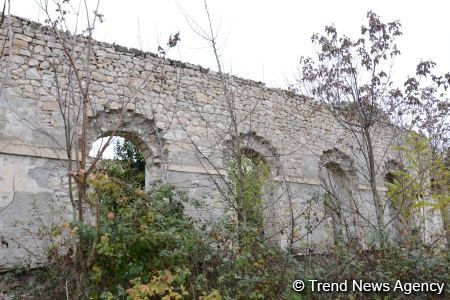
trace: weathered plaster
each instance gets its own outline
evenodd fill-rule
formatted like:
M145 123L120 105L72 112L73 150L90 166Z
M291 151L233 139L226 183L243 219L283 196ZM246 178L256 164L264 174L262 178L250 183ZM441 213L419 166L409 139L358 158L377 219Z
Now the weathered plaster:
M205 207L201 209L188 208L189 213L204 219L217 219L224 211L224 206L210 176L225 175L227 162L226 144L230 142L230 121L224 99L220 78L217 73L192 64L159 58L154 54L100 42L93 41L94 58L89 64L92 69L89 96L91 100L89 138L91 142L113 131L118 113L124 108L127 112L123 123L118 129L118 135L134 138L147 161L147 185L162 178L162 169L166 170L167 181L188 192L191 197L205 200ZM58 211L60 216L52 218L48 210L41 216L56 222L65 219L72 214L67 198L64 130L56 95L57 89L53 64L60 85L68 85L68 63L61 46L48 28L24 19L13 18L6 21L11 22L15 34L10 54L0 58L0 78L4 78L7 68L11 71L7 84L1 92L0 103L0 234L11 238L10 248L0 247L0 266L23 262L20 258L34 260L13 242L13 238L42 254L45 241L39 242L35 235L22 234L24 230L15 225L15 220L25 221L32 218L33 201ZM268 88L262 83L227 75L230 91L233 96L239 133L246 137L244 146L258 152L276 171L271 175L277 186L276 194L282 197L270 208L277 220L271 220L271 226L280 229L289 227L289 204L298 213L305 208L314 194L322 192L319 166L328 150L336 149L351 159L355 170L363 170L363 158L354 139L315 101L278 89ZM382 167L387 162L397 158L391 147L398 142L396 127L385 127L374 130L374 139L376 160ZM330 218L326 217L325 221L316 225L305 243L305 239L298 243L298 247L323 249L332 244ZM352 180L367 218L374 220L374 211L367 182L359 172L355 172ZM85 65L86 38L79 37L74 49L77 64L80 69ZM313 205L314 220L323 218L325 211L322 203ZM297 219L297 230L301 233L305 232L305 218ZM288 234L286 229L280 237L279 243L284 246ZM383 175L380 169L379 189L383 191ZM15 181L16 199L11 204L13 193L12 182ZM3 30L0 40L2 45L5 34ZM290 195L291 204L285 195ZM31 231L36 233L36 224Z

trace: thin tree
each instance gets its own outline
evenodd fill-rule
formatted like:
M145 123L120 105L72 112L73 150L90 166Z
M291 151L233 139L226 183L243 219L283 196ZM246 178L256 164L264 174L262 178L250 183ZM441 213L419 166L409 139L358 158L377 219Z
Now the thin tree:
M392 131L395 127L390 124L391 118L400 108L405 101L405 96L399 88L394 86L391 76L391 72L395 57L400 54L396 44L396 39L402 34L400 21L385 23L374 13L369 11L367 15L368 24L362 26L360 37L353 39L347 36L338 34L337 29L333 26L326 26L324 34L313 34L312 42L318 46L318 54L316 59L301 56L298 81L296 87L298 91L322 103L341 127L353 137L363 157L363 169L367 170L362 174L369 184L376 214L379 242L383 243L383 234L385 227L385 207L377 185L380 167L377 161L375 148L381 145L374 140L377 129L389 127ZM389 149L385 148L383 154Z
M412 164L416 174L409 174L410 178L418 178L427 180L426 184L421 186L422 194L426 193L430 194L427 200L431 201L428 206L440 210L444 228L446 234L447 244L450 245L450 170L448 166L450 143L450 98L448 93L450 86L450 72L440 75L435 73L436 62L429 60L419 62L416 68L416 74L409 77L405 83L405 86L409 94L407 106L407 116L409 120L410 126L421 134L414 137L418 138L417 145L422 145L425 140L426 144L423 146L430 150L425 164L420 165ZM416 146L414 150L414 155L421 154ZM411 151L406 151L405 156L411 158Z
M237 96L234 89L233 77L225 72L222 62L219 34L215 29L207 1L203 1L206 20L205 26L200 25L198 21L193 19L180 5L179 7L192 30L202 39L206 42L214 58L221 91L219 100L223 101L225 120L222 125L213 119L215 115L209 115L203 111L195 101L191 102L200 120L204 122L209 132L208 137L213 143L205 147L195 140L188 127L177 117L177 121L184 131L194 149L198 159L212 183L219 192L222 201L226 208L230 209L236 218L236 231L239 235L238 242L242 245L243 240L249 235L244 232L252 227L252 215L257 211L262 209L268 219L273 218L274 223L268 222L260 232L259 237L261 242L274 241L283 233L287 238L287 251L294 252L295 243L309 235L307 234L299 236L299 222L311 208L310 205L298 208L293 199L298 193L290 184L286 172L281 165L277 162L283 154L275 152L266 157L258 159L259 155L252 150L253 135L252 130L256 113L261 103L252 99L247 100ZM278 205L284 207L288 212L290 218L274 220L275 216L268 217L268 213L274 213ZM212 153L224 153L225 161L223 167L208 155ZM275 182L267 172L266 168L271 168L272 173L278 173L279 182ZM249 165L260 169L259 176L254 176L250 170ZM270 165L264 165L268 162L260 163L265 159L271 160ZM248 182L250 177L255 181L253 185ZM274 193L275 187L280 187L278 193ZM262 202L257 199L261 197L266 199ZM253 195L255 199L249 199L248 195ZM277 224L276 228L268 228ZM302 147L294 151L300 151ZM292 152L284 155L292 155Z

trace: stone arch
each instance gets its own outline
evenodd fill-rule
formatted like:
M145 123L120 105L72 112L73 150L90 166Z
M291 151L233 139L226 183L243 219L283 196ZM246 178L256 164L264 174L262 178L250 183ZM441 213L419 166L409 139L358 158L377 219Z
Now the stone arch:
M354 177L356 177L356 168L354 164L354 160L340 150L336 148L332 148L332 149L325 150L320 157L320 165L323 166L329 163L336 164L341 168L343 172L345 172L347 176Z
M358 187L358 176L352 159L337 148L335 148L324 151L319 160L319 176L322 187L325 191L325 212L330 218L335 244L338 244L342 242L354 244L359 244L359 232L362 230L359 227L359 219L358 212L360 211L361 203Z
M134 143L144 158L146 163L145 178L145 188L149 189L152 184L161 180L163 176L160 153L166 155L165 141L161 139L158 141L157 131L161 131L155 126L155 121L144 116L144 115L133 112L110 111L101 113L93 117L89 118L88 137L88 145L92 146L95 141L100 138L112 135L122 137ZM163 148L161 151L159 144Z
M255 132L250 132L246 133L241 133L239 137L239 144L240 148L244 151L244 154L248 154L252 155L252 153L259 155L264 161L266 163L270 165L272 169L272 174L274 177L279 175L280 171L280 163L279 159L280 157L275 147L271 145L269 141ZM234 141L231 139L226 142L224 149L224 154L225 162L229 160L231 155L231 151L230 150Z
M269 237L272 242L277 243L281 243L281 237L280 230L281 224L280 220L281 216L280 211L281 203L282 199L280 195L282 194L278 189L274 180L280 173L280 157L276 149L268 140L254 132L249 132L247 133L241 133L239 137L239 144L242 154L250 159L255 158L261 159L270 169L270 173L267 184L265 186L263 191L264 234ZM234 140L228 140L224 147L224 160L226 166L232 155L231 151Z
M335 184L344 185L341 187L346 189L348 195L345 196L351 196L357 192L357 186L358 178L356 169L354 164L354 160L341 151L335 148L324 151L320 157L319 166L319 176L325 188L332 188L334 187L329 185L333 183L333 180Z

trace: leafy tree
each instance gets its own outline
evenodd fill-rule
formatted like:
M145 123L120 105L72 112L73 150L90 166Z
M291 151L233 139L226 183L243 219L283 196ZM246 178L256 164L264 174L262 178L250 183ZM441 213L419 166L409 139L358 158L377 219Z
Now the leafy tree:
M390 183L387 183L388 187L388 197L401 217L408 225L412 224L411 220L419 208L426 206L432 209L442 212L444 224L448 224L448 211L450 207L450 193L448 188L450 185L450 169L445 165L444 157L435 155L432 146L430 139L414 132L411 132L403 145L396 148L404 158L405 164L402 168L393 172L393 177Z
M193 221L183 214L183 202L186 198L169 187L162 187L156 188L147 194L143 190L111 177L106 173L97 173L92 179L91 183L94 189L91 197L101 203L101 227L100 240L96 246L96 259L91 271L91 295L100 295L108 291L116 295L123 296L126 289L130 287L130 279L139 278L144 282L150 281L151 277L160 271L171 270L176 274L176 285L181 289L188 277L190 256L196 245L200 240L200 233L195 229Z
M145 160L139 150L134 143L126 139L118 139L114 145L114 160L109 162L105 161L102 162L104 168L108 168L108 171L112 173L114 177L130 183L138 187L145 188Z
M95 263L90 271L89 295L94 298L123 297L128 294L132 299L158 299L164 297L168 299L221 299L222 295L227 299L272 299L282 297L295 274L295 260L276 246L264 243L263 226L263 190L270 170L260 158L246 157L242 159L245 172L241 182L245 197L246 220L245 227L236 226L236 220L227 216L204 227L198 227L193 220L184 214L184 203L190 200L169 186L154 187L148 194L120 173L128 170L114 167L123 161L118 160L112 165L107 165L89 178L92 189L90 198L101 204L101 232L97 234L101 238L95 243L94 227L81 228L76 232L83 236L84 245L95 245ZM230 163L230 184L238 184L233 178L234 165Z
M260 156L255 153L249 152L241 156L240 161L241 173L239 170L239 165L236 159L231 158L228 168L228 178L229 184L232 188L230 197L233 201L237 211L238 227L239 234L241 242L241 246L246 247L251 247L251 244L258 238L260 238L264 230L264 189L267 184L270 173L270 168ZM238 191L240 191L240 197L237 199Z
M114 158L126 163L129 164L130 168L136 172L141 172L145 170L145 160L144 158L137 148L134 143L126 139L122 140L117 140L114 146Z
M408 91L408 114L411 118L411 125L418 130L429 139L430 145L434 156L445 155L445 150L450 148L450 99L448 93L450 86L450 71L443 75L434 74L434 69L436 65L433 61L429 60L420 62L417 66L415 76L410 76L405 83L406 90Z
M363 175L370 186L376 214L379 234L383 232L385 223L383 202L377 186L378 167L375 156L374 130L378 127L389 126L389 118L399 107L404 101L404 94L393 85L390 69L396 56L400 54L396 44L396 39L402 34L400 22L396 21L385 23L374 12L370 11L367 14L367 24L361 26L361 36L355 39L339 34L335 26L326 26L324 35L313 34L312 40L319 48L316 60L304 57L300 58L300 71L297 89L304 94L309 95L323 103L343 128L348 131L355 140L362 151L366 171Z
M436 65L433 61L421 61L416 68L416 76L408 78L405 84L406 89L409 91L408 106L408 114L411 118L411 126L427 138L428 153L428 165L430 169L430 190L441 209L442 216L447 238L447 244L450 245L450 211L445 196L450 194L448 178L448 173L449 168L448 164L450 144L450 101L448 90L450 87L450 71L443 75L435 74L434 69Z

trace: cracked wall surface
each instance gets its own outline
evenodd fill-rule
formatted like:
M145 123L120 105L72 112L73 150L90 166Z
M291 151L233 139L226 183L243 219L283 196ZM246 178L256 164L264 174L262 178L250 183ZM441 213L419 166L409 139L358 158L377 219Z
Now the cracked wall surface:
M93 141L113 130L119 112L126 111L123 124L116 130L122 135L135 138L147 161L146 182L147 186L165 176L168 182L188 192L191 197L202 200L206 203L202 209L188 208L189 213L198 217L214 219L223 214L225 208L211 177L226 174L227 158L225 144L230 142L230 119L224 98L220 77L217 73L192 64L161 58L154 54L96 41L92 43L93 57L86 57L87 39L79 35L71 47L77 68L83 71L89 66L90 81L89 96L91 100L89 140ZM72 209L67 197L67 165L63 123L57 97L59 87L69 85L70 68L62 46L50 28L28 20L15 17L5 20L13 25L14 37L11 49L7 48L0 61L0 78L9 77L1 93L0 110L0 234L9 241L9 247L0 247L0 269L15 264L29 264L44 259L45 237L38 236L40 228L71 219ZM364 170L364 159L353 137L341 127L320 104L315 101L280 89L268 88L262 83L226 75L230 92L233 96L239 133L252 138L244 139L245 147L256 150L278 168L271 178L276 184L276 202L265 209L276 211L277 220L271 222L271 226L280 232L279 243L284 246L288 235L291 208L300 214L306 207L313 217L306 221L305 216L299 216L296 230L309 239L298 239L298 248L327 249L332 243L331 217L327 217L323 204L310 201L322 192L319 167L325 154L335 148L350 158L356 170L352 178L365 218L374 219L374 212L367 180L361 175ZM392 148L398 141L398 129L392 126L377 129L373 132L376 160L380 166L398 158ZM378 186L384 191L384 170L380 168ZM430 216L431 227L439 225L436 216ZM1 43L5 43L6 30L2 30ZM313 228L310 233L306 228L306 222Z

